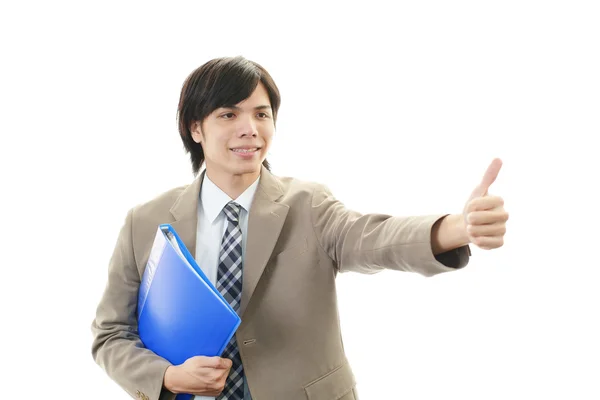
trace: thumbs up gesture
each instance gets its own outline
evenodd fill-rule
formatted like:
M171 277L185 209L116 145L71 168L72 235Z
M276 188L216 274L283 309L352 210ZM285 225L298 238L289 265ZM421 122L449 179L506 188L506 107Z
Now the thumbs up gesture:
M504 244L504 236L506 232L506 222L508 219L508 214L504 209L504 202L501 197L489 195L488 190L497 177L502 165L502 161L496 157L492 162L485 173L479 185L474 189L465 206L463 213L467 236L470 242L483 249L489 250L500 247Z

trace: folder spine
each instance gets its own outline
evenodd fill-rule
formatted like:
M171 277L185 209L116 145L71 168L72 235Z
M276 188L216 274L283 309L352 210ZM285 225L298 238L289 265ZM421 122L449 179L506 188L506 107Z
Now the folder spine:
M151 285L157 268L164 253L165 247L167 243L162 231L158 228L155 238L146 266L140 285L138 299L138 315L142 314Z

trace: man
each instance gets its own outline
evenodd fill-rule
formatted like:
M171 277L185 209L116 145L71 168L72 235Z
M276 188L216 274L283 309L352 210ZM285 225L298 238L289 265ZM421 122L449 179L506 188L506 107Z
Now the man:
M502 162L494 160L467 202L462 214L401 217L375 214L363 215L347 209L321 184L274 176L265 158L273 137L280 100L278 88L266 69L241 57L213 59L190 74L182 88L178 111L180 135L191 159L196 178L191 184L171 190L129 211L110 261L108 282L92 326L94 336L92 352L97 363L131 396L143 399L172 399L176 393L192 393L203 399L344 399L357 399L354 377L345 355L339 325L335 286L337 272L353 271L369 274L387 269L411 271L430 276L464 267L470 255L469 242L486 249L501 247L508 217L500 197L486 195L498 173ZM173 365L145 348L138 337L136 315L137 293L157 227L160 223L171 223L207 275L241 317L242 323L221 357L194 357L179 365Z

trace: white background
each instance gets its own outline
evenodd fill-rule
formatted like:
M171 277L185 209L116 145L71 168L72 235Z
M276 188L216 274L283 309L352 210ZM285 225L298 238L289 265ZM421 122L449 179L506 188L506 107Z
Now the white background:
M338 276L339 301L346 349L357 379L361 399L600 399L598 204L598 135L600 131L600 16L593 1L447 1L334 3L200 2L21 2L0 5L1 75L1 266L0 293L2 382L0 398L37 394L45 398L128 399L92 360L90 324L105 283L108 261L128 208L194 179L176 129L176 108L181 85L188 73L213 57L242 55L268 68L283 94L276 139L269 158L275 173L324 182L351 209L400 215L459 212L494 156L505 163L490 193L502 196L510 216L504 247L488 252L475 247L467 269L431 278L389 271L373 276L350 274Z

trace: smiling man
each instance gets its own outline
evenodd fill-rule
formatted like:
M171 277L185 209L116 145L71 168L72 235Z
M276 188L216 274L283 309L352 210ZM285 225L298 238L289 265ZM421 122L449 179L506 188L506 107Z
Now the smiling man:
M188 185L171 190L143 204L133 207L127 214L110 261L108 282L92 325L94 360L131 396L144 399L173 399L176 393L192 393L199 399L303 399L358 399L355 380L344 351L338 316L335 282L338 272L352 271L370 274L386 269L416 272L427 277L465 267L470 255L469 242L487 250L502 246L508 217L501 197L487 195L500 169L501 160L494 160L466 202L462 213L401 217L378 214L363 214L347 209L324 185L272 174L266 158L275 130L280 94L270 74L259 64L240 57L213 59L192 72L183 85L178 109L180 137L190 155L195 179ZM210 280L241 317L242 323L221 357L196 356L177 366L144 348L137 333L136 307L138 290L158 224L171 223Z

